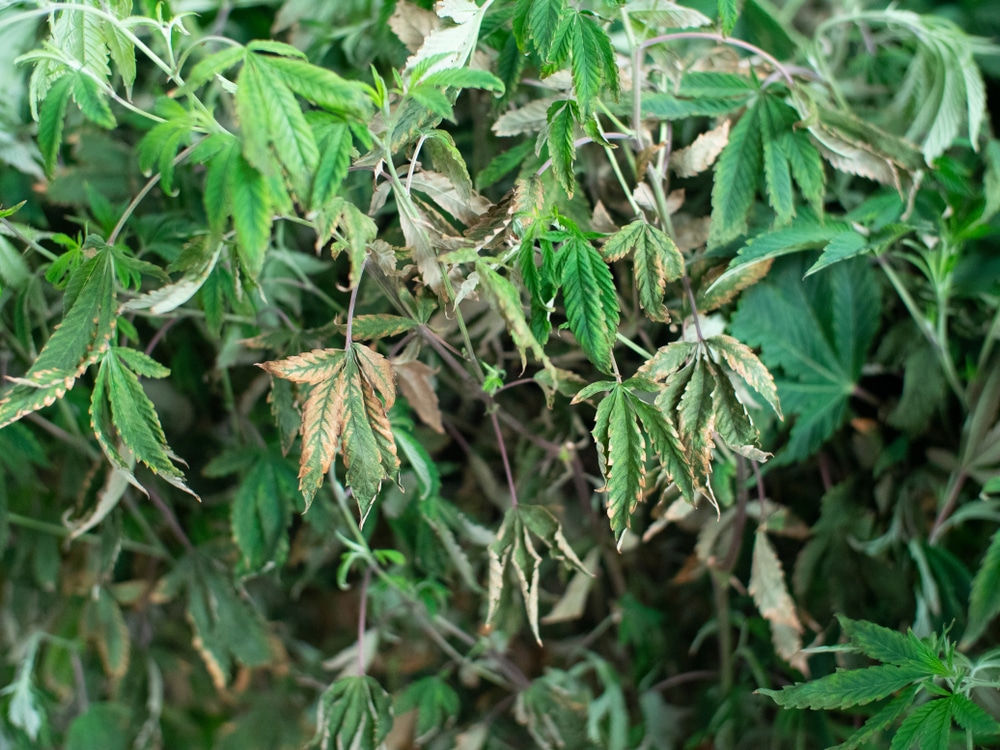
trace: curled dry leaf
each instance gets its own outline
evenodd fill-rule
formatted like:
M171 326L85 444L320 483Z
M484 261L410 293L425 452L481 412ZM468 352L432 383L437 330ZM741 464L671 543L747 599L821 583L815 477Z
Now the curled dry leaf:
M437 371L420 361L413 360L405 361L401 357L390 361L396 376L399 389L422 421L438 433L444 433L437 394L431 383L431 379Z
M678 177L692 177L705 171L714 164L722 150L728 143L730 126L731 122L727 119L719 126L698 136L689 146L678 150L670 155L670 166Z

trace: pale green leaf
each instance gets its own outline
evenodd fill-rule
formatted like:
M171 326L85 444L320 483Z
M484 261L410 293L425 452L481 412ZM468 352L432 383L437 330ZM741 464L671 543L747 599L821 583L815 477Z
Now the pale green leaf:
M392 728L392 701L389 695L374 678L367 676L342 677L327 688L321 696L317 718L317 732L314 742L324 750L331 747L335 750L377 750Z
M189 95L224 71L243 61L247 51L242 45L230 44L223 49L202 59L191 70L185 77L185 84L176 91L175 96Z

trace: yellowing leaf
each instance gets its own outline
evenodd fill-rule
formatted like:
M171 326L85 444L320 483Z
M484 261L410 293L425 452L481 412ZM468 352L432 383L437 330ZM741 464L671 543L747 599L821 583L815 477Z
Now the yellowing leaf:
M337 455L341 456L346 469L347 481L357 501L363 525L384 479L396 477L399 461L387 412L394 403L396 391L392 367L382 355L360 344L349 344L347 350L331 349L316 350L280 361L263 363L261 367L273 375L309 386L308 395L303 410L302 435L302 452L299 475L299 486L308 507Z
M754 546L749 592L762 615L771 625L773 642L777 653L794 667L808 676L809 671L806 655L801 652L803 628L795 610L795 605L788 591L781 563L766 533L760 528L756 534Z

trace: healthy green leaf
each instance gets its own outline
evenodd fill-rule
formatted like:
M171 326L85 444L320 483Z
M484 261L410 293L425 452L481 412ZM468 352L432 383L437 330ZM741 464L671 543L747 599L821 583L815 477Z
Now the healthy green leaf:
M761 132L760 103L746 110L730 132L729 142L716 163L715 176L712 193L712 220L709 239L710 245L723 244L745 233L747 228L747 215L753 203L762 166L763 157L760 146Z
M918 707L905 718L896 732L890 745L890 750L909 750L917 745L923 750L948 750L951 725L951 704L948 698L930 701Z
M780 705L787 708L840 709L867 704L885 697L917 681L929 677L924 669L915 667L900 667L892 665L880 665L862 669L850 670L839 670L833 674L808 682L784 687L780 691L763 689L756 691L772 698Z
M70 96L74 83L74 75L64 75L54 82L46 95L39 112L38 138L39 146L44 159L45 171L48 176L53 175L60 148L62 142L64 123Z
M886 663L904 667L921 667L929 673L945 676L950 672L936 652L914 635L912 631L905 635L896 631L865 621L854 621L842 615L838 617L844 634L855 647L870 658Z
M588 242L574 235L564 243L557 254L563 297L570 329L591 361L606 373L611 371L611 354L617 332L620 316L616 290L610 270L598 251Z
M571 100L560 100L553 103L549 108L547 116L548 122L548 133L547 144L555 175L568 196L572 198L575 191L576 183L573 167L576 155L575 136L575 126L580 117L580 113L575 102Z

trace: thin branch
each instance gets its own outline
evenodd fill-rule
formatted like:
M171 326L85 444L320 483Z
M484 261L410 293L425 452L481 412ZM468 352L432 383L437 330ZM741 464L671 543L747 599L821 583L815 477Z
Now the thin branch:
M708 670L698 670L682 673L665 679L660 682L653 685L649 690L655 692L664 691L690 682L704 680L713 680L719 676L716 672Z
M505 472L511 497L511 504L513 508L518 508L518 500L516 486L502 433L497 415L496 407L490 410L490 418L493 425L502 462Z
M705 340L700 326L699 314L697 309L696 302L690 282L689 278L686 273L682 278L683 285L690 304L698 341L701 342Z
M953 479L950 486L948 496L935 521L929 536L929 540L931 544L935 544L943 531L943 526L953 511L956 505L963 487L968 477L964 470L960 470Z
M367 264L367 257L359 269L356 283L351 293L347 313L345 337L345 349L349 347L352 342L353 331L352 330L356 303L363 273Z
M364 572L361 585L359 611L357 629L357 664L359 676L365 676L366 670L364 649L367 611L367 607L368 589L371 577L372 570L369 566Z
M677 40L690 39L701 39L729 45L739 47L759 56L771 63L782 75L789 87L794 87L793 78L787 68L774 57L759 47L739 39L724 36L720 34L705 32L678 32L654 37L644 42L638 46L638 50L643 51L654 45Z
M181 542L185 548L189 551L193 549L193 545L189 538L181 526L172 510L158 494L153 488L147 488L149 498L161 513L175 535Z
M137 194L126 208L113 229L107 241L107 245L114 245L124 227L125 223L148 193L161 181L162 173L158 172L149 179L146 184ZM197 144L193 144L180 152L173 160L173 166L176 166L184 160L196 148Z

